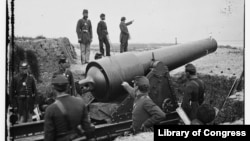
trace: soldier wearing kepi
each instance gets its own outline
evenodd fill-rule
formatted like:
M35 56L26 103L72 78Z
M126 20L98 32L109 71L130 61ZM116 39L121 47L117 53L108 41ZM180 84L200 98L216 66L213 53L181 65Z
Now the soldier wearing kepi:
M88 18L88 10L84 9L83 12L83 18L79 19L77 23L76 30L78 38L78 42L80 43L81 57L81 63L84 64L89 62L90 50L90 44L92 41L93 36L92 35L92 27L91 22Z
M212 105L206 104L202 104L202 106L201 104L197 110L197 117L193 120L191 121L191 125L206 125L213 124L213 122L218 112L218 109L215 107L210 106Z
M70 64L67 59L64 55L61 55L59 61L58 60L59 67L58 71L55 72L54 71L53 76L58 75L63 75L67 77L69 83L67 92L72 96L76 96L76 91L74 79L72 72L69 70L70 66Z
M200 104L201 105L203 103L204 99L205 86L204 82L200 79L198 77L196 73L196 69L194 65L192 64L187 64L185 67L186 76L188 80L185 87L184 92L183 100L181 106L191 120L195 119L197 114L197 110Z
M78 97L73 97L69 95L66 91L67 91L68 80L67 79L64 75L57 75L52 78L52 85L57 97L56 101L47 108L45 114L45 125L44 123L45 136L44 140L47 141L68 141L78 137L79 134L83 133L83 128L85 132L88 139L90 137L90 133L94 131L94 126L91 125L89 117L87 111L87 109L82 99Z
M124 17L121 18L120 29L121 30L120 37L120 44L121 42L120 46L120 50L121 54L123 52L127 52L128 48L127 50L128 45L128 41L130 37L130 36L127 26L133 23L134 22L133 20L129 22L125 23L126 18Z
M32 116L36 99L37 93L36 85L34 77L30 74L28 69L29 67L27 62L25 61L20 64L20 71L13 79L11 83L11 86L10 99L12 107L17 107L18 111L19 122L21 123L28 122L32 121Z
M133 107L132 116L132 127L135 134L141 132L150 130L153 126L154 125L165 119L165 114L151 99L148 95L149 90L150 86L149 81L146 77L142 76L137 76L136 78L135 76L134 88L131 87L127 82L123 82L122 85L125 89L131 96L135 98Z
M106 50L106 56L110 56L110 46L108 38L108 35L107 26L105 22L105 14L102 13L100 16L101 20L98 24L97 28L97 32L99 40L99 43L100 51L104 57L104 52L103 43L105 44Z

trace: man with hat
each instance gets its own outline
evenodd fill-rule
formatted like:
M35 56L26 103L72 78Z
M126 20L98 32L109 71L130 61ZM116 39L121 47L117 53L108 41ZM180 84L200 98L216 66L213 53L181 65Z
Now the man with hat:
M83 18L79 19L77 23L76 29L78 40L79 44L80 42L81 58L81 63L84 64L89 62L90 50L90 44L92 41L93 36L92 35L92 27L91 22L88 18L88 10L84 9L83 12Z
M127 92L135 99L134 102L132 114L132 127L135 134L139 133L140 132L147 131L151 128L156 124L165 119L165 114L152 100L148 95L150 86L149 81L146 76L136 76L134 82L134 88L131 87L127 82L123 82L122 85Z
M66 141L71 140L75 138L80 134L83 133L83 128L85 131L88 138L90 134L94 129L95 128L91 125L86 106L85 105L83 100L79 97L73 97L69 95L66 91L67 91L68 80L67 79L64 75L57 75L53 77L51 82L57 97L56 101L47 108L46 107L45 117L45 121L44 126L45 136L44 140L47 141L52 141L56 140L61 141Z
M207 125L211 124L214 120L216 116L218 113L218 109L215 107L210 106L212 105L206 104L202 104L202 106L201 104L197 110L197 117L193 120L191 121L191 125Z
M10 96L11 106L18 109L18 116L20 124L21 123L28 122L32 121L32 116L34 108L37 92L36 85L34 77L30 74L29 73L29 66L27 62L25 61L20 63L19 72L16 76L13 77L11 84L10 92Z
M108 38L108 35L107 26L105 22L105 14L102 13L100 16L101 20L98 24L97 28L97 32L99 40L99 43L100 51L104 57L104 52L103 43L105 44L106 50L106 56L110 56L110 46Z
M188 80L184 89L184 94L181 106L191 120L195 119L197 114L197 110L200 104L201 105L203 103L204 99L205 86L204 82L200 79L198 77L196 73L196 69L194 65L192 64L187 64L185 67L186 76Z
M126 19L127 18L123 17L121 18L120 29L121 30L120 37L120 44L121 42L120 46L120 50L121 54L123 52L127 52L128 48L127 50L128 44L128 40L130 37L130 36L127 26L133 23L135 21L133 20L129 22L125 23Z
M61 55L58 62L59 66L59 68L55 73L54 71L53 76L58 75L62 75L66 76L66 79L67 77L69 83L67 92L72 96L76 96L76 91L74 79L72 72L69 70L70 66L70 64L67 59L65 55L63 54L61 54Z

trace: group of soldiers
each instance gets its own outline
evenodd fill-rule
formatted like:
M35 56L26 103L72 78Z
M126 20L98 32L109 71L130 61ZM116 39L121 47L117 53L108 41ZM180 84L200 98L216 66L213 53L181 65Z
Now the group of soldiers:
M90 50L90 45L92 41L93 38L92 27L91 21L88 18L88 11L89 10L85 9L83 11L83 18L79 19L77 23L76 30L79 44L80 42L81 58L81 63L84 64L88 63L89 62ZM97 26L97 31L99 42L99 46L100 52L102 56L105 56L103 44L105 44L106 52L106 56L110 56L110 40L108 34L107 25L105 21L105 14L102 13L100 16L100 20L101 19ZM128 49L128 41L130 37L130 35L127 26L133 23L133 21L132 21L125 23L126 19L127 18L123 17L121 18L121 22L119 26L121 31L120 36L120 52L126 52Z
M69 140L77 137L85 131L88 138L91 138L91 134L94 130L94 126L91 124L87 109L82 98L77 96L74 84L74 79L72 73L69 69L70 65L66 58L63 54L58 61L59 67L58 71L54 72L52 76L51 83L53 90L55 94L54 101L46 108L44 129L45 133L45 140ZM134 102L132 114L132 125L131 131L135 134L145 131L152 131L153 126L166 118L166 115L161 108L156 105L148 95L150 87L149 80L144 76L137 76L134 80L134 87L130 86L127 82L122 82L121 86L134 98ZM184 95L181 106L189 118L192 124L199 125L207 124L212 121L215 117L216 112L214 108L207 104L203 104L204 98L205 85L203 81L197 77L195 65L190 64L185 65L185 72L188 79L184 92ZM28 72L29 66L27 62L22 62L20 65L20 72L13 78L10 99L11 97L11 107L18 107L18 113L19 123L28 122L32 120L32 116L37 94L36 89L36 85L34 77Z
M10 106L13 108L13 112L18 114L18 122L21 123L33 121L32 116L34 108L46 109L46 105L49 105L55 101L56 97L55 93L52 89L52 91L47 90L46 96L48 96L44 99L37 93L36 80L32 74L30 70L30 66L27 61L22 61L19 66L19 72L12 78L10 88L10 96L9 94ZM69 68L70 64L68 60L64 54L63 54L59 57L58 64L58 70L56 71L52 74L52 78L61 75L65 76L69 85L67 87L67 93L71 95L72 96L76 96L76 91L74 79L73 75ZM40 108L39 104L41 103L41 99L43 99L42 102L47 104L41 106ZM52 87L48 87L47 89L51 88Z
M49 102L45 112L45 121L44 128L46 141L59 140L70 140L79 136L85 131L86 138L91 138L91 134L94 130L94 126L91 124L87 109L83 100L82 97L79 97L76 91L75 84L72 72L69 69L70 65L65 55L61 55L60 59L58 60L59 70L53 73L51 81L51 85L54 93L53 100ZM166 118L166 115L161 108L156 105L149 96L150 84L146 76L136 76L134 79L134 87L130 86L127 82L122 82L121 86L134 98L134 103L132 113L132 122L131 131L135 134L145 131L152 130L153 126ZM215 118L216 112L214 108L209 105L204 103L205 83L197 77L195 65L191 64L187 64L185 67L185 71L188 81L184 90L184 95L181 106L190 120L192 124L198 124L198 125L210 123ZM12 78L10 96L11 106L18 109L18 122L21 123L32 121L32 116L37 96L36 83L35 79L29 71L29 64L25 61L20 64L19 73ZM88 10L83 10L83 19L78 20L77 30L79 41L81 45L81 53L84 53L81 58L83 64L88 62L89 58L86 54L89 54L89 46L92 40L92 29L90 20L88 20ZM104 43L109 49L107 28L105 21L105 15L101 14L101 20L98 25L97 31L99 38L100 44ZM129 34L126 26L133 22L125 23L125 17L122 17L120 26L122 31L121 34L121 52L127 51L127 41L129 37ZM104 54L103 47L101 44L100 47L101 53ZM105 55L109 56L110 55L108 48Z

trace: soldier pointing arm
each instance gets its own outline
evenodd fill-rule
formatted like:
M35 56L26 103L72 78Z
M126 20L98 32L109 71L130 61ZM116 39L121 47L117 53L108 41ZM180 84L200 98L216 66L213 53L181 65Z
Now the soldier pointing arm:
M126 23L125 20L126 22L126 18L124 17L121 18L120 29L121 30L120 37L120 44L121 42L120 46L120 50L121 54L123 52L127 52L128 48L127 50L128 45L128 41L130 38L130 36L127 26L132 24L134 21L134 20L131 21Z
M135 97L132 114L132 118L133 122L132 123L132 127L134 131L134 133L138 133L140 132L150 130L148 129L153 127L153 125L154 125L165 119L165 114L152 100L148 95L149 89L150 88L149 81L145 76L137 76L136 78L135 76L134 87L133 89L127 82L123 82L122 85L132 96L136 96Z

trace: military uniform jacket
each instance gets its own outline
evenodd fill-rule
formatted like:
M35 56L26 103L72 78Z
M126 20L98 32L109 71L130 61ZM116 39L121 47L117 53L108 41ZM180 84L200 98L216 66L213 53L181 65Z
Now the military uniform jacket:
M68 120L67 122L64 116L64 115L60 110L58 106L54 103L49 106L46 110L45 115L45 122L44 126L45 136L44 140L47 141L53 141L66 139L61 135L68 135L64 133L68 133L75 130L77 130L76 129L78 125L82 125L82 128L87 132L94 130L91 127L86 107L82 99L78 97L73 97L67 94L57 98L62 104L64 106ZM70 132L69 130L68 128L70 128Z
M196 117L197 110L200 104L199 103L199 94L204 95L204 91L205 87L203 81L197 78L193 79L192 79L188 82L187 83L184 91L184 95L182 103L182 107L191 120L195 119ZM201 84L197 84L198 81ZM201 90L202 89L204 90Z
M140 132L140 129L142 125L143 123L145 127L149 128L156 124L165 119L165 114L152 100L148 95L149 94L140 94L136 96L136 92L133 87L127 86L129 87L125 87L126 91L129 92L130 95L135 98L132 114L132 126L135 131L136 132Z
M53 76L59 75L63 75L67 77L69 83L69 87L67 91L67 93L69 93L71 95L76 96L76 91L75 93L76 88L75 90L75 84L73 75L71 71L67 69L65 71L61 69L59 69L59 70L53 73Z
M13 79L11 83L10 99L12 106L18 107L18 110L19 114L23 114L25 112L30 111L28 112L33 112L35 102L37 93L36 87L35 80L33 76L28 74L29 75L17 74Z
M146 95L141 95L143 96L138 96L135 100L133 107L132 116L133 124L132 122L132 127L133 127L135 131L139 131L143 123L145 127L149 128L163 120L164 120L165 116L165 114L150 98Z
M104 38L108 35L107 26L105 22L106 21L101 20L98 24L97 29L97 33L100 40Z
M127 26L133 23L131 22L133 21L126 23L121 21L120 26L121 33L120 34L120 42L127 42L130 37L129 32Z
M86 20L82 18L83 19L79 19L77 23L76 30L78 38L79 39L81 39L80 43L86 44L90 44L91 41L93 36L92 35L92 27L91 22L90 20Z

